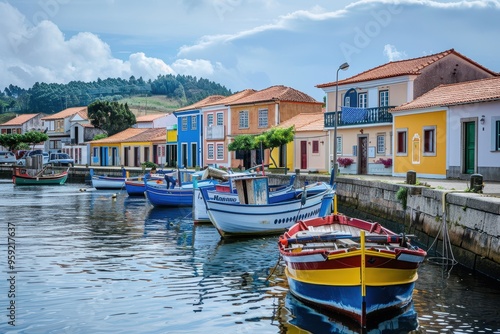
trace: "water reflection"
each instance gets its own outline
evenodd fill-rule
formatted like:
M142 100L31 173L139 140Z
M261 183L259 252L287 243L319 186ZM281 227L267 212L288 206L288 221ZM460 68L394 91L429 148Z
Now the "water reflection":
M326 312L322 312L310 306L295 298L291 293L287 293L285 300L285 306L289 313L288 327L286 326L288 333L301 333L305 331L312 333L340 333L344 334L357 333L378 333L391 334L408 333L418 328L417 314L412 303L398 314L388 319L384 319L380 322L369 324L364 330L357 324L349 319L336 315L330 315Z

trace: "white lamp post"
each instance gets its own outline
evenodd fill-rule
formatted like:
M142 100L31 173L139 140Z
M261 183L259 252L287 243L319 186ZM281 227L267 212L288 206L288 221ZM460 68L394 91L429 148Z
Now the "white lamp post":
M336 72L336 80L335 99L334 130L334 150L333 154L334 170L334 177L336 178L338 174L337 149L338 151L337 144L338 146L337 136L338 114L338 109L337 111L338 105L338 74L340 70L346 70L349 68L349 64L346 62L339 66L339 67Z

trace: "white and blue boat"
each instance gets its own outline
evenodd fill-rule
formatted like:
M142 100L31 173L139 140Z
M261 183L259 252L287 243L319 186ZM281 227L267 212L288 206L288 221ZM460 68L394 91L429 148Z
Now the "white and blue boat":
M235 180L239 202L232 203L210 199L208 195L208 189L200 188L211 221L223 238L230 237L245 237L283 233L285 231L299 220L324 216L330 213L334 191L332 187L325 183L325 190L312 194L308 194L306 189L295 195L293 199L283 201L276 203L269 203L268 177L250 177Z

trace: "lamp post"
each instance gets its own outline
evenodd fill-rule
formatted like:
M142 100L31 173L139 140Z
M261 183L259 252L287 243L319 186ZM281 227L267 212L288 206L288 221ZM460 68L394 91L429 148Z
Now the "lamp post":
M346 70L349 68L349 64L346 62L339 66L339 67L336 72L336 80L335 99L334 130L334 150L333 154L334 170L334 177L336 177L338 173L337 151L337 144L338 146L337 137L338 113L338 109L337 111L338 105L338 74L340 70Z

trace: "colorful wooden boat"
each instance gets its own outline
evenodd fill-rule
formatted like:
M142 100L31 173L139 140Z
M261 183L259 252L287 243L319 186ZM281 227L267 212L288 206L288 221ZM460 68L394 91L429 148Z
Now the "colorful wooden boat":
M154 206L168 206L172 207L177 206L193 206L193 189L194 187L193 182L183 183L179 186L174 186L173 188L168 184L164 183L158 184L154 182L145 182L145 194L149 202ZM218 182L210 178L205 180L196 181L199 187L203 187L203 185L211 185Z
M42 170L32 169L21 167L14 167L13 176L13 183L16 185L61 185L65 183L68 176L68 172L69 168L63 172L57 173L50 172L48 168L43 168Z
M316 217L328 214L333 198L333 189L327 185L323 191L309 196L306 191L301 192L296 198L275 203L270 203L266 177L253 177L235 180L239 199L238 203L223 202L209 199L206 189L201 188L204 199L210 219L222 237L244 237L282 233L300 219Z
M124 189L125 185L125 181L127 180L127 175L126 171L122 167L122 176L117 177L113 176L101 175L94 175L94 170L90 169L91 182L93 187L98 190L111 189L115 189L119 190Z
M218 201L234 203L238 203L239 199L234 182L237 178L242 178L249 177L249 173L239 173L237 174L231 174L227 176L227 182L215 185L207 189L207 194L209 199ZM296 175L292 175L288 184L278 185L269 185L269 203L276 203L281 201L293 199L301 190L297 190L294 186ZM203 197L199 188L195 188L193 196L193 220L198 223L206 222L210 222L210 220Z
M335 214L324 217L299 221L280 237L279 249L286 265L286 273L291 293L298 298L321 308L335 311L351 318L364 326L370 321L375 320L385 313L399 310L411 302L414 286L418 277L417 269L424 260L427 252L410 244L409 238L403 234L399 235L383 227L379 224Z
M145 192L146 188L145 183L145 178L138 177L140 178L129 178L125 180L125 188L129 196L145 196ZM163 183L164 178L165 174L174 172L172 171L158 171L153 174L149 174L148 179L150 183Z

